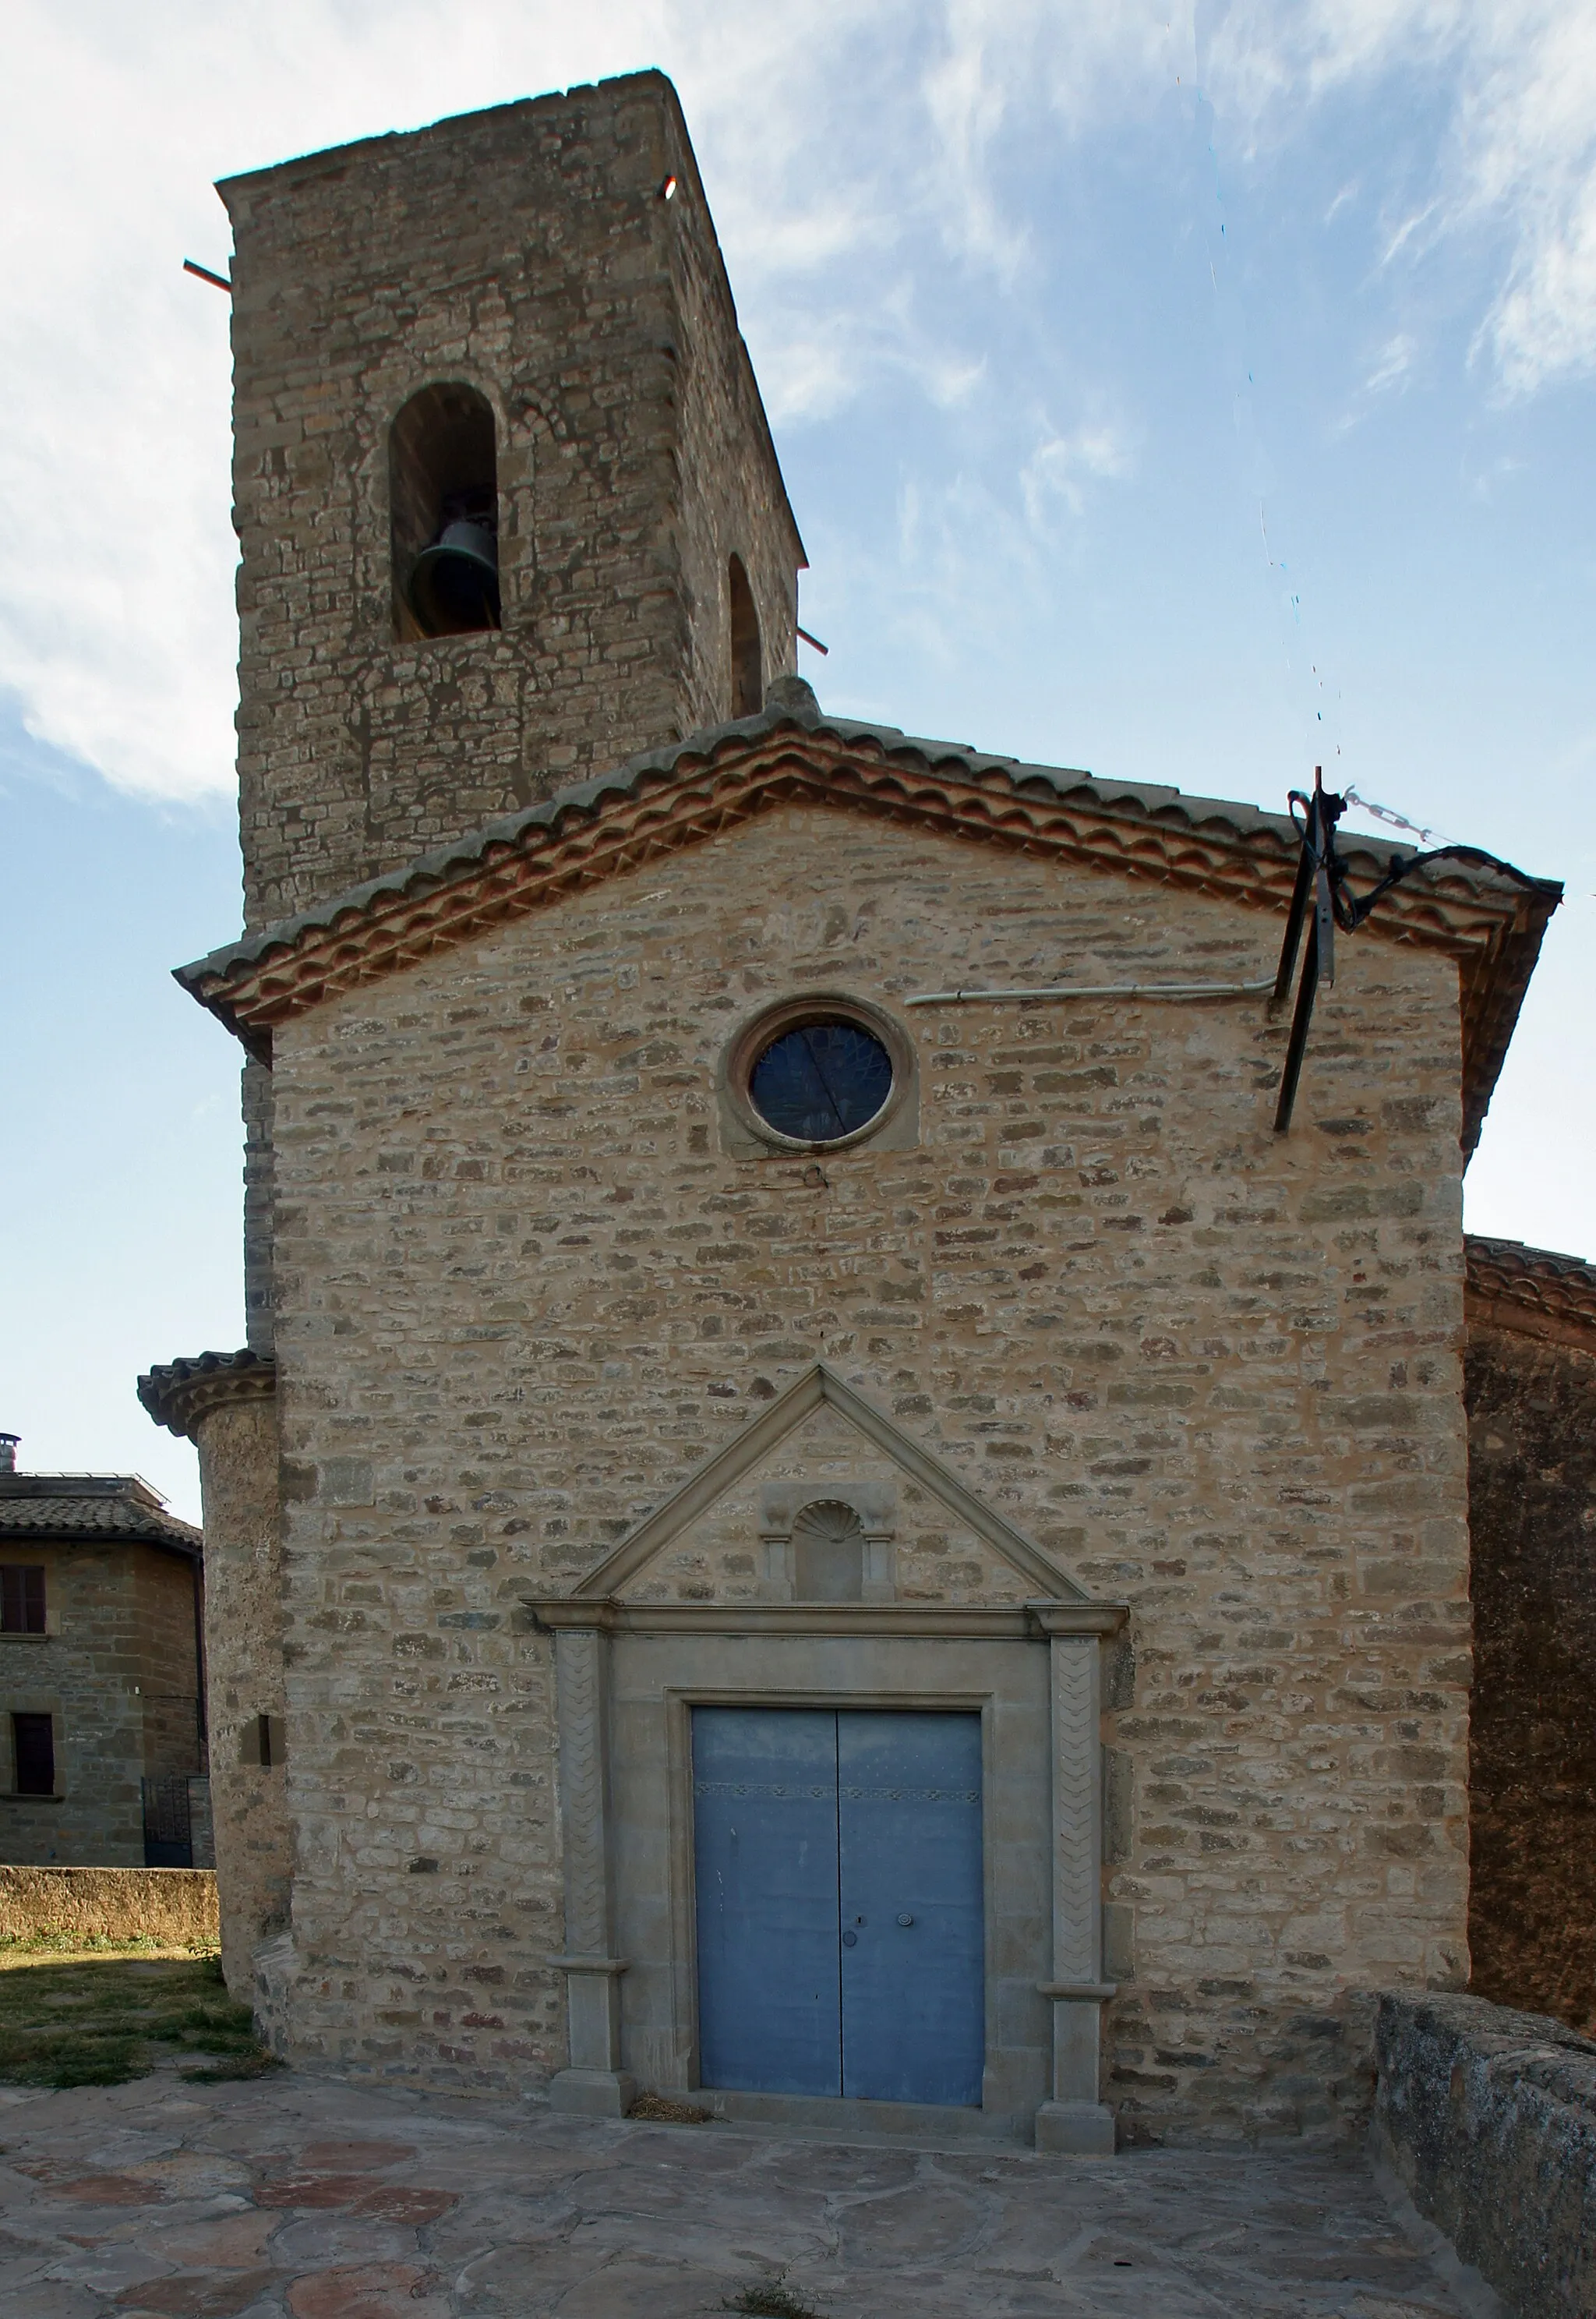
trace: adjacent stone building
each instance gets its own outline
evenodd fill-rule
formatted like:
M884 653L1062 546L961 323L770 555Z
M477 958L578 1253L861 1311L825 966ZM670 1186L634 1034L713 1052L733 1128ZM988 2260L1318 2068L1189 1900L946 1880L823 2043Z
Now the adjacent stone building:
M1465 1394L1469 1421L1475 1683L1471 1728L1472 1868L1470 1935L1474 1988L1501 2004L1551 2014L1588 2033L1596 2033L1596 1266L1513 1242L1472 1237L1467 1248Z
M32 1474L15 1470L16 1436L0 1434L0 1859L8 1863L111 1866L211 1865L204 1788L205 1744L202 1648L203 1573L201 1533L167 1511L161 1496L138 1476Z
M1416 871L1339 953L1288 1135L1273 1126L1287 1028L1267 1000L1301 848L1288 819L828 717L794 672L798 546L673 92L646 74L233 181L246 935L179 976L247 1050L248 1349L154 1369L140 1386L152 1415L199 1441L205 1495L218 1838L230 1982L254 1988L275 2042L304 2062L618 2112L640 2086L771 2120L930 2125L1089 2151L1134 2138L1337 2128L1365 2112L1373 1993L1467 1980L1470 1629L1461 1183L1556 892L1478 856ZM1359 890L1389 862L1352 853Z

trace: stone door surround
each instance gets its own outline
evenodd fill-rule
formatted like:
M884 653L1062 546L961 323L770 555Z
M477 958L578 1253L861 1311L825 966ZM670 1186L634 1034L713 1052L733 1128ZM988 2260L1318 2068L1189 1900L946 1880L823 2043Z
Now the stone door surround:
M928 2109L793 2097L707 2093L716 2108L778 2124L1025 2135L1053 2151L1112 2152L1114 2125L1098 2089L1100 2006L1114 1992L1101 1978L1101 1649L1126 1618L1123 1606L1088 1600L1044 1554L851 1387L818 1364L634 1530L574 1594L528 1601L536 1624L554 1636L558 1701L559 1794L566 1903L564 1951L549 1961L567 1975L571 2064L550 2087L555 2107L592 2115L625 2115L639 2086L680 2097L699 2093L693 1894L691 1708L704 1703L978 1711L983 1723L987 2058L979 2111ZM713 1502L822 1399L841 1409L1017 1565L1053 1584L1021 1604L965 1607L875 1600L837 1602L632 1601L618 1591L685 1521Z

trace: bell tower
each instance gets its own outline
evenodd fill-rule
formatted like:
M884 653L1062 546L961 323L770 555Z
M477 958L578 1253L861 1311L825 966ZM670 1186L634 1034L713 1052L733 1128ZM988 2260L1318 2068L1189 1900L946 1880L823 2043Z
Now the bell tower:
M765 683L794 669L797 573L804 560L678 100L668 79L650 71L355 144L226 181L220 189L234 225L235 510L240 545L240 814L248 926L285 917L645 749L758 707Z

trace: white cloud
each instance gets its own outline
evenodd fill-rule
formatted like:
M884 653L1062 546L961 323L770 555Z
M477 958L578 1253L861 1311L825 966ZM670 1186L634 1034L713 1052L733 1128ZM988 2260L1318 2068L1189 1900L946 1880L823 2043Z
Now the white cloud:
M1083 423L1067 434L1046 431L1021 474L1021 487L1028 518L1034 530L1045 533L1052 504L1059 502L1077 519L1084 513L1086 483L1124 479L1132 472L1133 461L1123 432L1111 423Z
M1364 392L1370 395L1382 393L1403 385L1411 372L1418 355L1418 342L1411 333L1402 332L1393 336L1380 350L1364 383Z
M9 393L0 450L0 679L33 733L131 790L179 799L227 789L233 758L226 301L177 270L183 255L223 263L227 228L209 180L286 154L657 60L674 75L688 107L732 272L756 325L762 382L776 418L791 425L834 414L872 381L950 408L986 392L985 347L959 339L956 276L1023 298L1041 230L1013 157L1060 139L1152 118L1176 90L1203 89L1239 147L1286 146L1313 103L1384 72L1422 72L1451 108L1437 183L1418 189L1404 263L1441 231L1505 228L1507 254L1479 344L1505 393L1596 366L1596 14L1586 0L1239 0L1213 13L1150 0L815 0L800 14L713 0L612 0L576 12L554 0L452 0L442 41L436 0L157 0L132 11L117 0L11 0L3 98L10 229L0 264L0 353ZM1124 443L1079 425L1046 435L1025 468L1031 521L1123 468Z

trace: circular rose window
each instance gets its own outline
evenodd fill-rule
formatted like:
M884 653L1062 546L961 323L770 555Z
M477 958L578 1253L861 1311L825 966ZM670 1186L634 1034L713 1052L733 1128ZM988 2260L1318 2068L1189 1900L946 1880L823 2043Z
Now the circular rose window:
M759 1050L747 1077L748 1099L759 1118L778 1135L804 1144L825 1144L850 1138L869 1125L885 1107L893 1090L893 1062L885 1043L857 1021L837 1018L806 1021L779 1033Z

